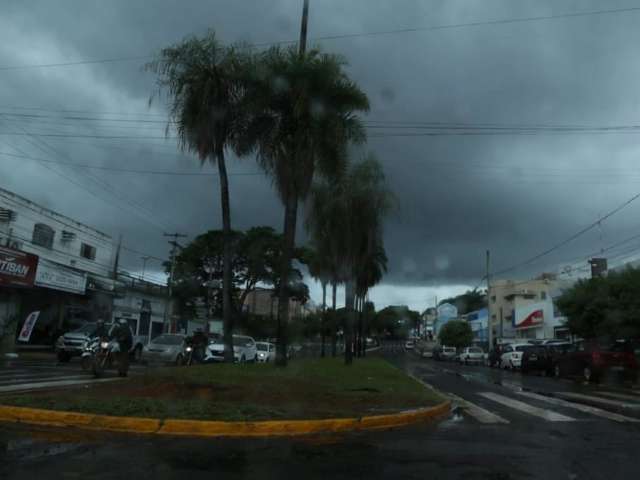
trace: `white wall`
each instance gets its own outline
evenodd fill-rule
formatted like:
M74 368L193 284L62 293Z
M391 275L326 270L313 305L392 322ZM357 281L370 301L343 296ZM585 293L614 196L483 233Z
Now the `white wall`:
M110 277L112 273L115 256L115 250L114 243L111 237L97 230L40 206L8 191L0 189L0 208L15 211L15 219L10 222L0 222L0 245L7 246L30 253L35 254L44 259L101 276ZM32 244L34 225L38 223L46 224L54 230L54 241L51 249ZM82 242L97 248L94 261L80 256ZM74 238L70 241L62 241L62 231L74 233Z

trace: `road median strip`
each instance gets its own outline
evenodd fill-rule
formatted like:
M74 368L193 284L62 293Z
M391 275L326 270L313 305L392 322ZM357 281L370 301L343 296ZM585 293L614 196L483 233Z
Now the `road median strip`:
M27 424L55 427L74 427L84 429L144 434L215 437L252 437L293 436L326 433L343 433L353 431L389 429L438 419L449 414L451 406L451 401L445 401L435 406L398 412L391 414L353 418L320 419L316 420L282 420L247 422L240 421L236 422L169 419L163 420L150 418L130 417L121 417L0 405L0 422Z

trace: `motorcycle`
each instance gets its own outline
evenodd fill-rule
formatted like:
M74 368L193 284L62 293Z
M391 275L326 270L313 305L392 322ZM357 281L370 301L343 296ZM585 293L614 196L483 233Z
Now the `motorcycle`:
M90 369L95 377L99 378L103 376L105 370L112 366L115 354L119 352L119 346L117 341L104 338L94 338L85 345L85 350L82 354L81 364L83 369L88 370ZM118 373L122 376L126 375L125 366L117 362Z

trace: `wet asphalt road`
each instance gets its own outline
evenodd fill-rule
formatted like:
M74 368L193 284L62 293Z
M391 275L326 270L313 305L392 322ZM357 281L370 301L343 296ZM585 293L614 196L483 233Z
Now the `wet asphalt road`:
M586 387L573 382L539 377L523 377L518 374L479 367L465 367L419 359L394 347L387 347L381 352L394 363L422 380L457 397L455 413L443 422L391 431L286 440L235 440L136 437L63 430L31 429L13 426L0 426L0 478L12 479L55 478L135 478L140 476L153 479L194 478L329 478L528 479L630 479L640 477L640 463L636 458L640 449L640 423L598 415L524 396L520 391L592 391L595 387Z

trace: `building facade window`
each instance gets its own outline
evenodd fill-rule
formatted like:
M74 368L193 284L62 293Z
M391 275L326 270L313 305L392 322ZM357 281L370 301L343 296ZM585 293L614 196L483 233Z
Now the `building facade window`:
M496 296L494 295L492 296L491 297L491 302L494 303L496 302Z
M80 255L85 258L92 260L95 260L96 254L96 248L90 245L83 243L82 242L81 247Z
M546 300L547 296L546 291L542 291L540 294L540 298L543 300Z
M53 244L55 232L52 228L45 224L37 223L34 227L32 239L32 243L36 245L51 249L53 248Z

